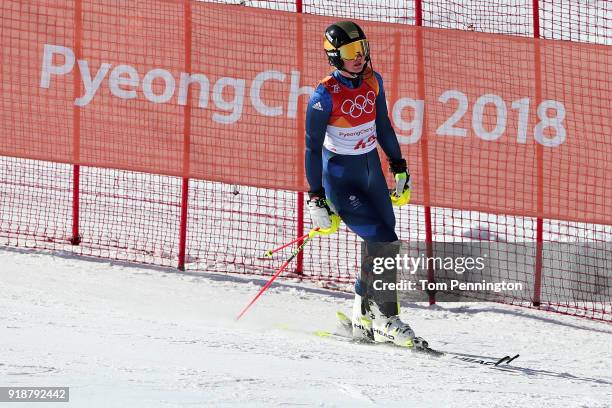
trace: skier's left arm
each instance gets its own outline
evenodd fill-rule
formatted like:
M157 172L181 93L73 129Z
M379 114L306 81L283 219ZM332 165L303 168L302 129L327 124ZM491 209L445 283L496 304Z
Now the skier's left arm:
M411 184L410 179L410 174L405 160L402 155L397 136L394 130L389 117L382 77L376 71L375 74L379 87L379 92L376 99L376 121L377 138L380 145L387 157L390 166L390 170L393 174L396 182L395 191L392 192L391 199L394 205L400 206L408 203L410 199Z

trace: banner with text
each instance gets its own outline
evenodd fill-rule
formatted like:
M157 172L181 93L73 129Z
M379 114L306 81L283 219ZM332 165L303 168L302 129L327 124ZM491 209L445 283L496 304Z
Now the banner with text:
M162 0L132 1L82 0L62 2L6 0L1 3L0 38L0 155L189 177L270 188L304 190L304 115L306 104L318 81L331 72L322 48L322 32L335 18L201 2ZM413 176L413 202L441 207L609 224L612 211L612 164L611 85L612 50L609 46L546 40L364 21L360 22L371 43L373 67L383 75L390 116Z

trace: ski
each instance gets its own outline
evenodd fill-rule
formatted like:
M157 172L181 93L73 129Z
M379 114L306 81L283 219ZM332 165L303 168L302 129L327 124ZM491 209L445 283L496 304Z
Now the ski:
M517 359L521 355L517 354L512 356L508 355L500 358L494 357L475 356L466 354L439 350L428 347L424 348L413 348L408 350L414 352L424 354L435 357L445 357L454 360L495 368L505 367ZM371 344L377 344L370 340L357 340L352 338L352 324L351 319L339 310L336 314L340 328L340 332L316 331L313 334L319 337L326 337L338 340L352 343ZM392 343L387 343L395 347Z
M364 340L356 339L352 338L352 335L343 334L335 332L323 331L322 330L313 332L314 335L318 337L331 338L340 341L357 344L363 344L374 345L378 344L373 341L369 340ZM422 349L407 349L414 352L426 354L436 357L440 357L445 355L444 352L427 347ZM380 343L382 344L389 345L400 348L399 346L396 346L391 343Z
M352 324L351 319L339 310L336 314L342 333L335 333L320 331L314 333L320 337L330 337L337 336L344 337L353 342L377 344L370 340L354 340L352 336ZM411 351L426 354L431 356L440 357L444 355L445 353L441 351L433 349L427 346L423 348L410 348Z
M452 358L466 362L478 364L486 366L496 367L500 367L504 364L507 365L511 362L518 358L521 355L517 354L511 357L507 355L495 361L495 359L489 357L485 358L481 357L474 357L458 353L448 353L452 354Z

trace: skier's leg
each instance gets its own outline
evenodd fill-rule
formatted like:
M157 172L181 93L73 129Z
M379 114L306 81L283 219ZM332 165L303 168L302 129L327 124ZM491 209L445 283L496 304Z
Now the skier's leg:
M385 240L393 242L398 242L394 231L387 224L376 217L377 214L366 196L359 190L348 185L335 188L331 200L342 219L349 228L365 239ZM353 336L357 339L373 339L371 319L366 312L368 296L367 289L370 283L367 276L362 273L355 283L355 297L352 314Z
M401 322L398 309L397 292L393 289L374 290L373 260L377 257L395 257L399 252L399 241L394 231L395 217L378 158L377 153L351 157L341 156L330 156L328 160L324 160L324 185L327 196L346 225L368 243L363 253L362 272L355 286L355 299L352 317L353 335L358 338L376 338L376 334L372 330L375 319L379 332L378 341L392 341L397 344L412 347L414 334L408 325ZM386 283L396 282L397 269L393 267L384 271L379 279Z
M396 257L399 253L400 247L400 241L392 242L366 242L362 244L362 263L361 280L366 283L366 294L367 298L366 307L372 325L373 339L377 342L391 342L400 346L412 348L415 344L415 335L410 326L399 318L399 304L397 292L394 286L388 285L397 283L397 270ZM389 259L393 261L384 262Z
M398 239L394 231L395 219L388 191L386 190L384 178L378 164L377 176L378 184L376 189L372 189L372 179L370 166L372 161L371 154L354 156L338 156L324 150L323 182L327 198L331 201L336 211L348 228L367 241L394 241ZM379 199L381 203L374 202ZM383 201L387 201L388 207Z
M401 241L385 242L369 242L367 241L362 243L362 253L361 280L365 285L365 290L367 299L376 303L383 314L389 316L398 314L398 309L397 292L394 287L389 288L391 283L396 283L397 279L397 268L394 260L399 253ZM391 267L385 267L384 261L389 258L393 261L386 265Z
M399 242L393 228L394 219L391 205L388 206L391 213L391 220L381 217L381 213L372 203L371 199L358 187L350 183L342 183L325 190L330 192L329 197L337 212L348 227L368 242L387 241L380 244ZM355 298L352 315L353 336L358 339L373 339L372 321L366 312L368 297L368 288L371 284L371 275L362 273L355 285ZM397 310L397 301L392 304L388 302L386 307L393 307ZM385 278L389 281L395 281L395 275ZM384 275L389 275L395 271L389 271Z
M338 214L347 227L365 241L378 242L392 242L398 239L393 226L382 215L377 209L369 196L360 189L351 185L346 185L335 188L328 196ZM394 223L393 209L390 208L391 215Z

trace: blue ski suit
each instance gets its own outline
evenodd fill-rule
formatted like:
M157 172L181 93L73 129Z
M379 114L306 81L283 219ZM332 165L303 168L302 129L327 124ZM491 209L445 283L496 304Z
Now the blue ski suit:
M324 189L326 195L345 224L366 242L392 242L398 239L395 230L395 216L376 147L379 143L387 157L394 160L402 159L398 140L389 119L382 77L373 70L354 80L344 77L337 70L321 81L309 101L306 116L306 145L305 160L306 174L311 193Z

